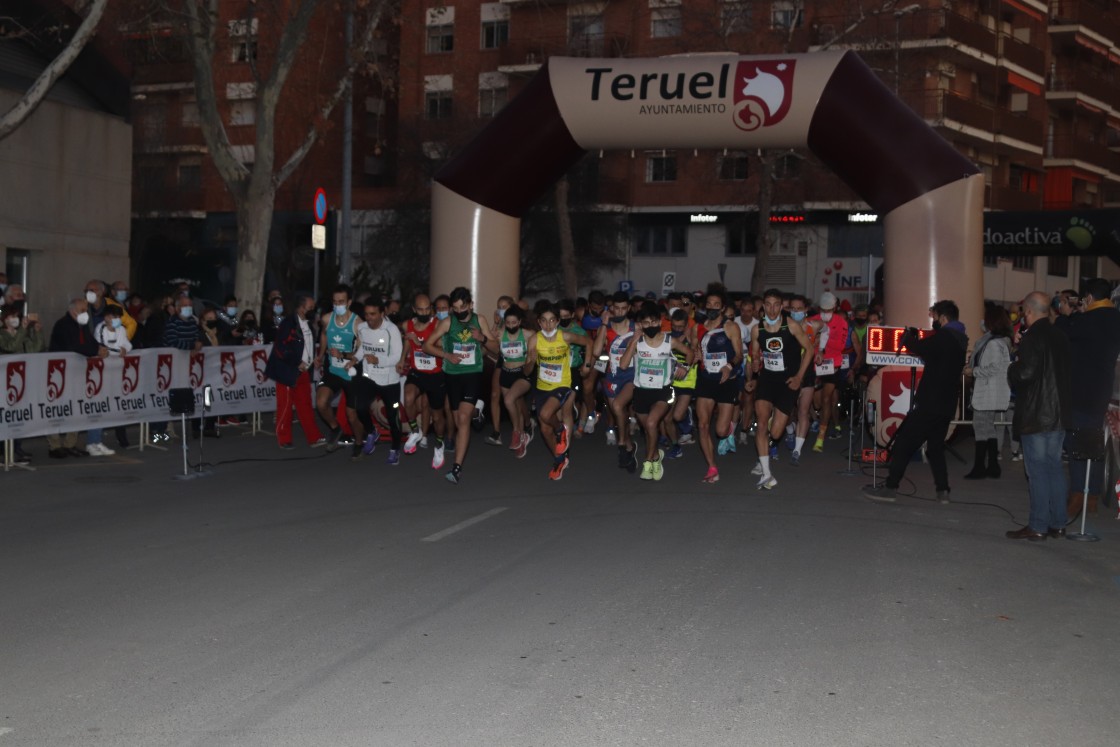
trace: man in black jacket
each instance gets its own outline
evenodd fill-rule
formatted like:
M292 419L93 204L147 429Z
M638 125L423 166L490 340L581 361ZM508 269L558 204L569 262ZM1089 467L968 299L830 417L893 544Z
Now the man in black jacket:
M70 301L67 313L56 322L52 329L49 346L49 352L64 352L75 353L89 357L104 357L108 355L108 349L98 344L90 328L89 304L85 298L76 298ZM104 448L84 451L77 448L77 432L47 435L50 458L64 458L70 456L84 456L88 454L105 455L113 452ZM90 429L88 441L90 445L101 443L101 429Z
M914 397L912 409L896 432L887 479L882 486L870 486L864 489L864 496L880 502L895 502L897 489L911 459L924 442L938 498L947 504L950 492L944 449L944 441L957 406L968 341L964 326L959 320L959 309L952 300L942 300L934 304L930 311L933 321L934 334L920 340L917 331L913 329L901 340L909 354L922 358L924 369Z
M1017 356L1008 369L1008 380L1016 396L1012 434L1021 441L1025 469L1029 480L1030 516L1027 526L1005 533L1009 539L1043 540L1064 535L1067 518L1066 506L1068 483L1061 459L1065 431L1072 425L1070 347L1065 335L1049 321L1049 296L1037 290L1026 297L1022 304L1027 327L1019 344Z
M314 358L314 338L310 328L307 316L314 313L315 303L311 296L298 296L294 313L283 319L277 327L272 349L265 370L266 375L276 383L276 434L280 448L285 449L295 448L292 442L292 408L294 407L309 444L312 448L325 445L327 441L318 429L312 407L311 374Z

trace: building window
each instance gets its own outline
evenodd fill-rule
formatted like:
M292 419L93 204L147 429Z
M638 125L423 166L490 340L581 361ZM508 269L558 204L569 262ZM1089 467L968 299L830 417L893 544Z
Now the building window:
M251 125L255 124L255 102L251 101L236 101L231 103L230 108L230 126L238 126Z
M450 91L433 91L425 93L425 108L427 120L450 119L452 115L452 96Z
M1011 164L1009 168L1009 185L1011 189L1027 193L1038 193L1039 189L1039 176L1038 172L1030 170L1016 164Z
M725 36L731 34L749 32L752 18L752 4L739 0L726 0L720 3L720 11L721 33Z
M1069 259L1068 255L1054 255L1048 257L1047 268L1047 274L1051 276L1064 277L1068 277L1069 273Z
M648 256L683 256L687 255L685 226L679 225L670 226L642 226L637 228L635 237L634 250L635 255Z
M199 191L201 188L201 166L198 164L181 164L178 168L178 188L182 191Z
M454 41L453 25L443 25L439 26L427 26L427 39L426 50L428 54L448 53L453 51Z
M508 97L508 88L500 88L480 89L479 94L479 117L484 118L490 118L495 116L506 105Z
M777 29L791 29L800 28L802 23L802 12L797 3L792 0L778 0L771 5L771 27Z
M228 28L231 45L231 63L246 63L257 59L258 45L257 41L258 27L258 18L228 21Z
M795 179L800 177L801 171L801 159L797 154L790 153L781 156L774 162L773 173L774 178L779 179Z
M668 38L680 36L682 32L681 15L681 8L677 5L673 7L659 7L651 9L651 21L650 34L651 38ZM665 0L651 0L651 7L655 2L659 5L671 5Z
M730 152L718 157L718 179L726 181L741 181L747 179L748 175L748 158L745 153L737 152Z
M506 45L509 40L509 20L492 21L483 22L481 32L481 49L495 49Z
M1018 256L1012 258L1012 268L1016 270L1027 271L1033 272L1035 269L1035 256Z
M746 224L741 222L727 224L726 255L731 256L757 255L757 241L755 233L748 230Z
M230 100L245 100L254 99L256 95L256 83L252 82L244 82L240 83L227 83L226 88L226 98Z
M662 151L647 155L646 166L646 181L650 183L667 182L674 182L677 178L677 167L675 155L670 155Z
M181 122L184 127L200 127L200 115L197 101L193 97L183 101L182 106L182 113Z
M568 18L568 31L569 53L574 56L595 57L603 55L605 47L604 43L605 37L603 20L601 15L573 15Z

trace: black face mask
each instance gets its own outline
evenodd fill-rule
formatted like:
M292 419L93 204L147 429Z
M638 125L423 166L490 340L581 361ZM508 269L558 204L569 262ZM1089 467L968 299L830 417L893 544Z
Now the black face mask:
M857 318L853 320L854 326L858 327L862 327L867 325L867 319L861 319Z
M472 312L471 310L466 310L462 312L453 312L458 319L462 322L466 322L471 318Z
M646 326L648 327L643 327L643 331L646 336L650 338L655 337L661 330L660 326Z
M427 324L431 318L431 314L427 314L421 315L417 314L415 318L419 323L423 324Z
M569 328L573 320L569 318L567 319L559 319L559 326L563 328Z
M620 316L611 316L610 319L611 323L616 324L620 324L624 322L628 319L628 315L622 315Z
M935 319L932 323L932 328L934 331L938 331L942 326L940 321Z
M210 329L216 329L218 325L217 320L207 320L205 323L206 327Z
M505 328L507 334L512 335L516 334L520 329L520 325L511 328L507 326Z
M705 312L706 315L709 320L715 320L719 318L722 314L722 309L706 309Z
M247 320L243 323L246 330L256 330L258 326L256 320Z

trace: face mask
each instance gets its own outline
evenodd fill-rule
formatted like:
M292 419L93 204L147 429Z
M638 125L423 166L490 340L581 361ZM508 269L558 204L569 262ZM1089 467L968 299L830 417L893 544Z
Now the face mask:
M113 318L111 321L111 327L114 329L120 329L122 326L122 320L119 318Z
M13 329L17 329L20 325L20 319L15 316L11 316L6 319L6 324L8 328Z
M89 314L86 312L82 312L77 315L76 320L79 325L86 325L89 321Z
M423 315L416 315L416 319L419 323L423 324L427 324L433 316L430 314L425 314Z
M335 305L333 308L334 314L338 316L342 316L346 314L348 309L347 305Z
M863 327L867 325L867 319L861 319L857 318L853 320L854 326L859 327Z
M282 304L274 304L272 308L275 315L283 315L284 308Z
M193 316L193 307L189 306L186 306L181 308L179 313L181 317L185 319L189 318Z
M628 315L622 315L620 316L611 316L610 319L611 323L615 324L619 324L624 322L628 319Z
M542 329L541 334L548 339L551 339L555 337L558 331L557 329L553 329L548 331Z
M92 291L88 291L85 293L85 297L88 303L93 304L97 303L98 299L98 295Z
M439 320L446 320L449 316L449 311L436 311L436 318Z
M707 319L711 320L715 320L719 318L722 313L722 309L706 309L705 312Z
M825 322L829 322L833 316L833 312L829 311L830 312L821 312L820 316L821 320Z
M497 312L499 319L504 319L507 309L498 309Z
M255 330L258 326L255 319L244 319L243 322L244 327L249 330Z
M764 319L767 325L773 326L778 324L781 320L781 316L776 318L772 318L767 315L764 315Z
M648 326L643 328L643 332L647 337L652 338L654 337L661 331L660 326Z
M683 331L677 331L673 330L669 332L672 338L678 338L682 336L683 335Z
M216 329L218 325L217 320L207 320L204 325L209 329Z
M567 319L559 319L559 326L563 328L569 328L573 320L569 318Z
M226 314L231 318L236 317L238 312L238 307L234 306L226 307Z
M126 300L128 296L128 291L118 291L113 295L118 302L123 304Z
M457 319L462 322L466 322L470 319L472 314L471 310L465 310L461 312L455 312Z
M931 325L933 330L938 331L941 327L942 326L940 321L938 320L934 320Z
M806 316L806 311L791 311L791 318L795 321L800 322L804 320Z
M508 334L512 335L517 333L520 329L520 325L512 327L506 326L505 329Z

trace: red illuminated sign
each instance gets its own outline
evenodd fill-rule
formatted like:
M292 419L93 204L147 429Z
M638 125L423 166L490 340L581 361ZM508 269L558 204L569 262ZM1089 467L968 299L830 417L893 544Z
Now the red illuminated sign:
M869 326L866 336L867 362L871 365L921 365L920 359L908 356L907 351L902 344L902 339L906 333L905 327ZM925 338L932 334L932 330L919 330L919 338Z
M769 217L769 223L802 223L806 221L806 216L803 214L781 214L777 215L773 214Z

